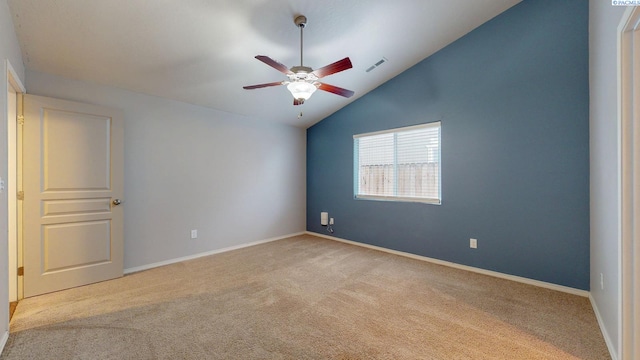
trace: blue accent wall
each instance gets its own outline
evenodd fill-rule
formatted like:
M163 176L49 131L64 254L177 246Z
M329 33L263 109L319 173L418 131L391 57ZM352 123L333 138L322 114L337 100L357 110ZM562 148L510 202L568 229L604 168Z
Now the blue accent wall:
M307 230L328 234L320 224L320 211L327 211L335 220L333 236L373 245L585 290L589 290L589 203L588 0L525 0L329 117L307 130ZM442 122L442 205L362 200L354 200L353 135L438 120ZM478 249L469 249L469 240L478 238ZM394 54L384 54L392 61Z

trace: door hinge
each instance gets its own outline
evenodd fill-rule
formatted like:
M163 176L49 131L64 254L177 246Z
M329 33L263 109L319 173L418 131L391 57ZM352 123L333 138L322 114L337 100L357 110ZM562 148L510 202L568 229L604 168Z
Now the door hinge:
M19 267L17 270L17 275L20 276L24 276L24 267Z
M22 191L18 191L17 194L17 199L20 200L24 200L24 192Z
M20 125L24 125L24 116L22 115L18 115L17 118L18 124Z

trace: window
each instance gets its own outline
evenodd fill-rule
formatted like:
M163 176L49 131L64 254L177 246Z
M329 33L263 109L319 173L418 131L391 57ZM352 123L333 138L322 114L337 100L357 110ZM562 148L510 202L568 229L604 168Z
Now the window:
M441 204L440 173L440 122L426 124L371 133L354 135L355 198L368 199L423 202L435 204Z

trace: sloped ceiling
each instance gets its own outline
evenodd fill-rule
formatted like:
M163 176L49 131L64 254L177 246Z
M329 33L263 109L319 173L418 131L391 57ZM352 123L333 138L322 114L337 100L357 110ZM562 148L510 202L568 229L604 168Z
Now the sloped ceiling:
M243 115L260 121L280 123L306 128L328 116L519 2L519 0L236 0L86 0L8 0L27 69L103 84ZM241 86L285 80L285 76L255 59L254 55L267 55L290 67L300 65L299 30L292 21L299 13L309 18L304 34L304 64L316 69L349 55L353 64L352 69L324 78L323 82L355 91L356 95L349 99L318 90L303 106L292 106L293 98L284 86L245 91ZM383 58L389 60L369 73L365 70Z

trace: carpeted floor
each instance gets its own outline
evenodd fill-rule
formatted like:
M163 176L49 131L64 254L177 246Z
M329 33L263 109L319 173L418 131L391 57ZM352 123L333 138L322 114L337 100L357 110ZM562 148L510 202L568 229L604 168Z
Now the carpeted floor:
M20 302L11 322L11 335L0 359L609 359L607 349L587 298L566 294L305 235L184 262L129 275L124 278L27 299Z

